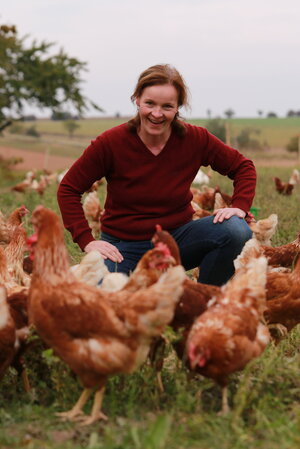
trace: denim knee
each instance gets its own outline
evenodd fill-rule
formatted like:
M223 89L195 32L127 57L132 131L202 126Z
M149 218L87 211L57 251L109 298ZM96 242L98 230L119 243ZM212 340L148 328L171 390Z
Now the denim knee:
M242 247L248 240L252 238L252 232L245 220L240 218L236 216L232 216L229 220L225 220L222 224L223 224L223 229L231 241L231 243Z

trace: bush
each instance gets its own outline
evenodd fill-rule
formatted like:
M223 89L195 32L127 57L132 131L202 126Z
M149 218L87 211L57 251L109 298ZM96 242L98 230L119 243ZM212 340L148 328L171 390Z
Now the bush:
M222 141L225 143L226 141L226 130L225 123L222 119L218 118L214 118L206 122L205 126L208 131L217 137Z
M40 137L40 133L37 131L35 126L33 124L32 126L26 129L25 134L29 136L38 137Z
M287 151L292 152L298 152L299 148L299 141L300 137L296 136L292 137L286 147Z
M247 127L248 128L244 128L236 138L237 143L239 148L242 149L258 149L261 147L260 143L257 139L253 139L250 134L259 134L260 132L261 131L253 128Z

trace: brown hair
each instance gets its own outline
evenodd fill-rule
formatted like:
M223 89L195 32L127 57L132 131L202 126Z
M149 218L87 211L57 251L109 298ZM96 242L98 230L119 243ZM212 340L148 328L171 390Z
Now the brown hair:
M174 67L168 64L159 64L150 67L141 73L138 79L134 92L131 97L131 101L134 102L137 98L141 96L144 89L149 86L169 84L174 86L178 94L178 107L184 106L189 107L188 98L188 89L182 76ZM183 122L180 119L178 111L172 123L173 128L179 135L184 135L186 130ZM136 131L140 124L140 118L138 114L128 122L129 128Z

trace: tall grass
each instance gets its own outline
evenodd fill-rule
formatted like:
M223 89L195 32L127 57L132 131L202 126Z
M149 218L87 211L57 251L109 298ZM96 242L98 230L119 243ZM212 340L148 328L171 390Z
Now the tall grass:
M106 423L97 423L85 429L76 424L59 422L55 417L55 412L70 408L79 394L81 389L77 380L62 362L41 347L26 357L30 381L34 390L28 395L23 392L20 381L11 368L0 384L0 447L18 449L25 447L32 449L50 448L63 449L165 449L297 449L300 443L299 327L289 334L278 346L270 345L262 356L249 364L243 372L234 374L231 378L229 396L232 412L227 416L217 416L221 403L221 391L211 380L199 377L191 378L184 367L176 358L171 348L167 349L168 360L162 372L165 393L159 393L152 367L147 364L134 374L114 377L109 380L103 407L110 420ZM275 191L273 179L275 175L287 180L291 173L291 168L259 168L257 189L254 204L259 210L259 218L264 218L273 212L279 215L278 229L272 242L275 246L294 240L299 230L299 213L300 185L296 186L291 196L281 196ZM0 176L0 210L6 214L23 203L32 211L37 204L42 204L58 212L56 200L56 185L50 186L42 198L35 192L23 194L10 191L10 187L23 177L23 173L12 173L11 177ZM72 264L81 259L81 253L66 231L66 243ZM214 173L210 185L220 185L222 190L230 194L232 189L231 181ZM24 226L31 232L31 225L28 218ZM101 186L100 195L103 202L105 186Z

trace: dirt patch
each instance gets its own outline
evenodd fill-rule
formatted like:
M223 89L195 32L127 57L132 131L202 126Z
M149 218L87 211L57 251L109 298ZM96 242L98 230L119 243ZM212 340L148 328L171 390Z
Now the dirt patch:
M0 146L0 154L3 158L7 159L12 158L21 158L23 161L13 166L17 169L24 170L33 170L31 169L41 170L46 169L51 171L64 170L68 168L72 165L75 160L74 158L53 155L46 153L42 153L19 149L10 147L6 147Z

